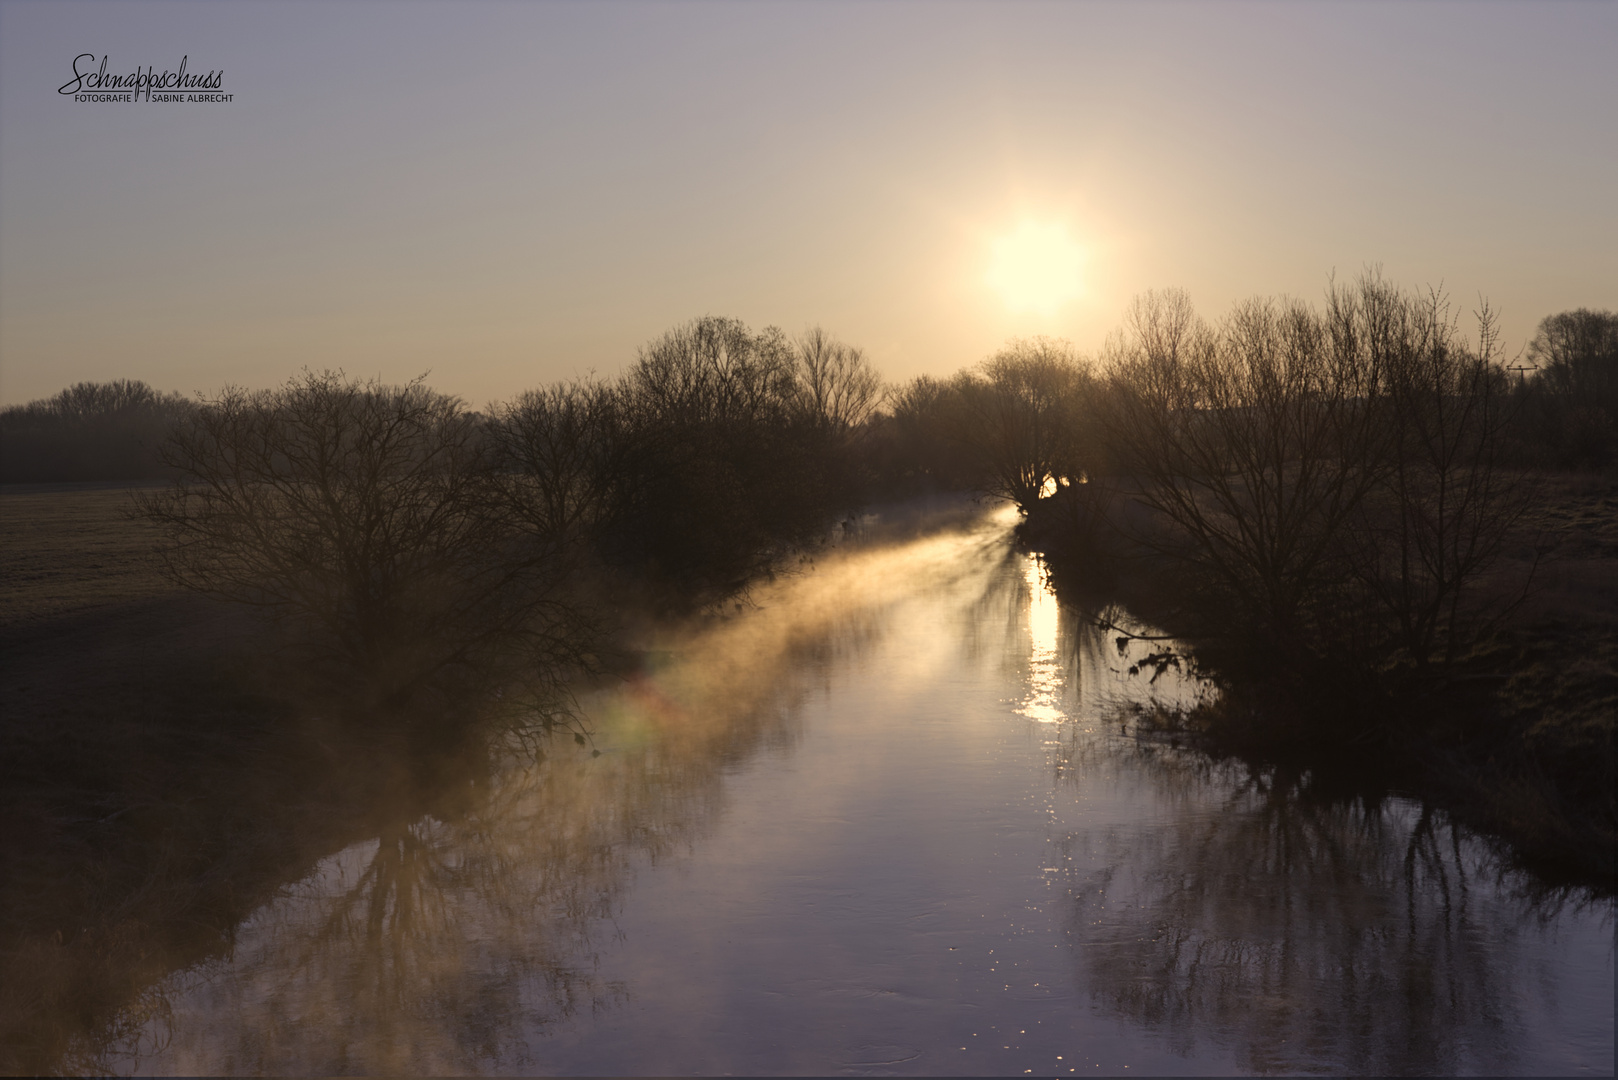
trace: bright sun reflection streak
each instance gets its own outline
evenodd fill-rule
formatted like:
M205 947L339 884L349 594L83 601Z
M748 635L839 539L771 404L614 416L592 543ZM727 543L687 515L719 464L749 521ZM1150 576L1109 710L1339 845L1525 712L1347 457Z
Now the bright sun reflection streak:
M1029 691L1016 710L1021 715L1046 723L1059 723L1067 718L1067 714L1059 705L1066 679L1058 648L1060 611L1057 599L1046 587L1037 557L1029 555L1025 557L1024 573L1030 596L1027 617L1032 643L1029 665Z
M1078 297L1082 290L1081 266L1084 260L1084 251L1074 240L1066 225L1060 223L1025 221L1014 230L992 242L990 265L984 281L1001 294L1007 305L1014 311L1027 310L1048 316L1053 315L1065 304Z
M753 608L747 617L724 621L700 633L675 627L656 651L680 659L633 682L628 693L608 692L586 703L603 746L616 741L640 741L677 730L693 736L704 727L722 726L760 706L781 682L781 668L793 666L793 644L848 620L854 596L863 610L881 610L940 583L992 574L1019 514L1009 503L989 512L970 514L960 527L897 543L856 544L826 552L816 562L813 574L787 574L749 593Z

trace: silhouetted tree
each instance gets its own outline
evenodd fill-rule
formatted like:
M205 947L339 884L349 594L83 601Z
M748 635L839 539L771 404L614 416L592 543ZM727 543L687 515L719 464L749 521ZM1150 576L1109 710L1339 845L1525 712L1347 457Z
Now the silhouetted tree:
M1538 376L1552 393L1580 396L1594 401L1609 409L1618 406L1618 313L1580 308L1544 318L1528 347L1528 356L1539 368Z
M1288 652L1299 644L1305 604L1324 582L1342 577L1342 567L1328 565L1334 542L1377 477L1375 440L1385 437L1366 401L1378 392L1378 372L1342 354L1322 321L1301 304L1255 300L1240 305L1220 327L1209 327L1197 318L1184 292L1146 294L1130 309L1128 337L1114 344L1110 364L1115 393L1110 435L1141 485L1140 498L1174 525L1174 557L1190 561L1222 586L1229 600L1247 613L1277 648Z
M491 407L490 435L501 454L500 477L511 512L524 520L537 532L570 545L594 543L631 495L632 488L642 479L621 388L595 381L576 381L525 392L512 403Z
M583 659L588 648L584 612L569 599L567 572L552 521L513 518L494 485L488 442L477 418L456 399L428 390L419 380L401 388L349 380L338 372L306 373L274 391L227 388L203 404L166 446L164 459L181 474L174 488L141 500L145 515L169 531L171 572L184 584L207 593L260 607L307 630L313 659L338 659L325 667L334 681L354 687L362 705L401 704L446 672L476 670L509 649L521 652L525 670L542 680Z
M867 422L880 403L883 395L882 380L861 350L838 341L818 326L804 333L795 343L795 404L814 424L842 431L857 428Z
M1612 460L1618 450L1618 313L1580 309L1545 317L1528 347L1527 358L1539 367L1532 382L1538 444L1549 448L1549 463L1565 466L1601 466Z
M640 599L682 606L727 598L822 536L832 520L856 506L865 486L865 466L855 451L864 423L880 394L880 381L861 352L815 328L794 344L774 327L756 333L737 320L707 317L674 328L643 348L636 364L616 383L574 383L531 392L494 411L491 433L502 454L501 485L512 515L568 537L577 550L614 568L613 580L633 580Z
M1508 431L1519 411L1499 359L1496 319L1486 304L1478 313L1479 338L1475 346L1460 339L1456 321L1442 295L1409 296L1371 276L1354 289L1333 289L1326 317L1346 357L1368 352L1357 361L1381 375L1379 407L1389 436L1371 446L1386 457L1364 463L1376 482L1349 531L1358 581L1373 594L1390 624L1391 638L1403 658L1422 666L1437 656L1449 661L1508 612L1510 605L1481 608L1477 585L1497 561L1507 536L1523 516L1526 490L1519 474L1504 467Z
M871 421L870 453L878 488L890 496L981 490L986 484L986 467L975 452L953 436L960 407L955 384L922 374L890 392L883 410Z
M1043 496L1053 494L1057 486L1085 479L1083 441L1090 436L1088 417L1081 412L1092 379L1070 344L1044 338L1013 341L974 372L961 375L954 383L957 410L953 431L956 438L968 446L985 466L986 493L1010 499L1025 510Z
M1332 288L1324 314L1298 302L1246 301L1215 327L1200 321L1183 293L1147 294L1132 308L1128 335L1110 346L1109 439L1139 488L1135 495L1169 527L1137 538L1190 572L1184 580L1204 590L1227 635L1252 637L1249 661L1318 692L1335 678L1345 697L1369 690L1389 662L1449 659L1492 626L1511 604L1481 590L1521 512L1520 491L1501 461L1513 404L1498 358L1493 316L1484 308L1476 347L1461 339L1443 297L1406 295L1372 273L1352 287Z
M779 328L769 327L755 335L739 320L707 316L671 330L643 348L626 381L637 407L659 423L746 426L783 418L796 393L793 348Z

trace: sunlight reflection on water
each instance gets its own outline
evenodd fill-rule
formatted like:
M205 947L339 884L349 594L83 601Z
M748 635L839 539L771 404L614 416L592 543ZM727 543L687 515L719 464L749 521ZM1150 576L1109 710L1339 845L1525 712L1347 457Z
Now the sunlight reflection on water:
M1061 614L1058 600L1046 587L1043 571L1037 556L1026 554L1021 556L1029 596L1027 619L1031 642L1028 664L1028 692L1016 710L1020 714L1044 723L1059 723L1069 717L1060 704L1067 683L1067 673L1059 658L1058 642Z

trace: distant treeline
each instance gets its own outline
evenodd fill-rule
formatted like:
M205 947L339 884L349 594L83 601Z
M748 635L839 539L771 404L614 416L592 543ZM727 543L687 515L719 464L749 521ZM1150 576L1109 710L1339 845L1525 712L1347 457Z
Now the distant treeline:
M930 486L991 492L1030 508L1043 487L1094 472L1130 468L1142 433L1109 408L1148 384L1156 368L1137 363L1144 351L1183 375L1229 383L1238 367L1255 380L1271 365L1300 380L1311 363L1349 365L1326 378L1351 380L1331 390L1367 404L1383 403L1418 353L1452 366L1470 349L1479 385L1502 414L1487 443L1501 464L1516 468L1601 469L1618 463L1618 313L1580 309L1545 318L1521 359L1503 355L1493 314L1484 311L1478 342L1463 342L1454 313L1442 297L1406 294L1375 277L1332 291L1325 315L1295 303L1258 299L1243 303L1217 327L1204 324L1182 293L1143 295L1097 358L1082 356L1066 342L1040 338L1014 341L983 363L946 379L925 375L888 391L885 408L873 418L873 465L879 488L897 491ZM1177 389L1191 395L1173 405L1207 418L1251 407L1204 385ZM1288 387L1290 393L1307 395L1318 387L1313 383ZM1331 358L1304 356L1325 349Z
M119 380L105 383L82 382L51 397L0 410L0 482L131 481L171 476L161 459L161 446L176 422L190 415L194 406L179 394L160 393L141 381Z
M831 342L822 331L814 333L838 350L818 380L835 379L842 356L859 355L862 373L852 400L827 402L838 423L865 429L863 472L872 492L896 494L921 490L960 490L996 485L992 451L943 407L965 387L986 382L1003 390L1031 354L1057 352L1077 360L1063 342L1015 342L980 367L947 380L923 375L899 387L884 386L857 350ZM81 382L50 397L0 410L0 482L110 481L170 478L175 473L162 457L162 445L176 422L191 417L197 404L177 393L159 392L137 379L103 383ZM1580 309L1544 318L1521 363L1509 365L1511 388L1521 399L1506 454L1516 465L1567 469L1602 468L1618 460L1618 313ZM557 387L524 395L525 402L547 395L577 396L585 386ZM713 326L741 326L728 320L703 320ZM770 332L777 348L784 340L777 330Z
M1618 312L1596 311L1582 308L1544 318L1525 356L1534 373L1521 385L1525 393L1523 422L1512 447L1513 458L1523 463L1560 468L1602 468L1618 462Z

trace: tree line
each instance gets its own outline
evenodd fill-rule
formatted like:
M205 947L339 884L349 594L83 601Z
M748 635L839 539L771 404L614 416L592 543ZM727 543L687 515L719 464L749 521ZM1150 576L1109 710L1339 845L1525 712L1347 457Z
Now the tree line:
M160 454L179 482L139 498L140 513L166 531L169 572L188 587L262 609L288 630L307 672L344 691L360 716L396 709L442 691L527 683L529 702L555 702L565 680L596 668L612 642L613 612L691 612L731 598L805 548L860 502L863 491L857 445L882 388L865 354L816 329L792 340L775 328L755 332L734 319L703 318L671 330L646 346L623 377L557 383L478 413L418 380L402 387L308 371L271 391L230 388L203 400L172 431Z
M1162 615L1194 642L1201 668L1226 684L1278 692L1291 704L1270 714L1295 716L1299 701L1333 714L1315 733L1358 738L1394 715L1383 706L1451 671L1501 626L1524 596L1537 553L1521 549L1535 469L1607 467L1618 450L1618 314L1580 310L1544 319L1522 365L1503 353L1494 313L1484 304L1469 335L1442 294L1407 292L1370 273L1350 284L1333 283L1321 305L1265 297L1244 301L1215 322L1202 318L1181 291L1139 296L1098 357L1083 357L1063 341L1017 341L979 366L947 380L922 377L893 393L886 415L889 475L936 478L1013 500L1025 513L1024 539L1045 552L1069 592L1102 604L1123 592Z
M117 380L103 383L81 382L53 396L0 410L0 482L138 481L169 476L159 453L171 427L192 413L195 404L180 394L159 392L139 380Z
M170 572L191 587L266 610L305 644L311 667L372 705L408 700L448 679L487 681L494 658L553 695L568 674L597 665L613 607L692 611L732 598L820 541L836 521L872 500L932 491L973 491L1014 501L1028 515L1027 534L1099 589L1140 570L1195 611L1211 657L1287 672L1300 685L1336 685L1347 695L1452 662L1502 620L1517 594L1497 580L1506 543L1525 506L1524 468L1604 466L1618 449L1618 314L1580 310L1546 318L1528 350L1534 371L1508 364L1486 306L1471 338L1441 295L1404 292L1373 274L1329 290L1323 306L1255 298L1210 323L1177 291L1142 295L1098 357L1048 339L1016 340L972 370L886 387L863 352L816 328L796 338L722 318L698 318L648 343L621 378L561 381L478 412L418 380L402 388L309 371L269 391L230 387L190 402L134 382L83 385L0 414L6 480L175 478L171 488L141 496L141 513L167 531Z

